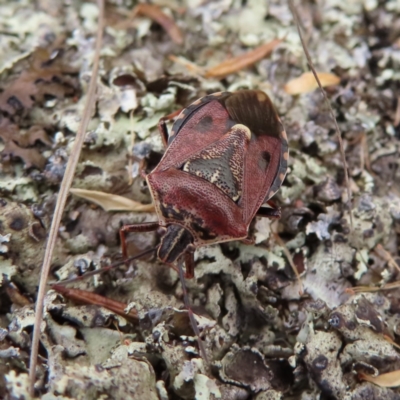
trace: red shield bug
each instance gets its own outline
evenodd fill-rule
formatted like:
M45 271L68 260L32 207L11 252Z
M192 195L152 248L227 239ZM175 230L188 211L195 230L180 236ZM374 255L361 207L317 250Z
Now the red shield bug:
M175 114L160 120L159 129L167 149L163 157L155 169L145 177L154 202L159 221L123 226L120 232L123 255L127 257L126 234L130 232L144 232L163 228L165 232L157 249L158 259L176 269L176 261L185 260L187 278L194 277L194 248L210 244L236 240L251 241L248 235L249 225L255 216L279 218L280 209L261 207L272 197L282 184L287 170L288 154L288 145L286 133L269 97L260 90L244 90L236 92L219 92L201 98L180 112L168 134L166 120L174 118Z
M179 113L168 135L166 121L175 117L177 112L159 121L159 130L167 149L159 164L145 177L155 205L158 221L123 226L120 231L122 250L125 262L136 259L156 250L159 259L178 271L182 284L185 305L203 357L207 359L200 337L200 333L189 306L182 267L184 261L186 268L185 278L194 277L194 249L210 244L238 240L250 242L249 227L255 216L280 218L280 209L263 206L276 192L282 184L287 170L288 154L287 138L281 122L268 96L260 90L243 90L234 93L226 92L215 93L201 98ZM152 231L160 228L165 231L158 246L128 260L127 256L126 235L130 232L141 232Z

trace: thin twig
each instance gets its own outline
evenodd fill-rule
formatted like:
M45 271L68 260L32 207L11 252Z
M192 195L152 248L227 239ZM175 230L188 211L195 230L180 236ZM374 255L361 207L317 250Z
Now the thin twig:
M295 22L302 46L308 62L310 68L314 76L323 95L325 103L327 104L330 114L335 126L336 134L338 139L343 166L347 190L348 199L347 201L349 210L350 224L352 229L354 229L353 224L353 220L351 210L352 193L351 190L347 165L344 148L341 132L336 119L333 109L327 96L321 84L314 66L310 55L302 35L299 19L297 11L293 3L293 0L289 0L289 6Z
M128 167L128 182L130 186L133 184L133 153L135 142L135 135L133 127L134 127L134 122L133 118L134 110L131 110L130 114L129 115L131 129L130 132L130 146L129 150Z
M400 123L400 96L398 96L397 101L397 105L394 120L394 124L393 124L396 128Z
M346 289L345 292L352 295L363 292L376 292L390 290L396 289L400 288L400 281L397 281L389 283L379 287L361 286L357 286L349 288Z
M285 243L281 238L278 233L273 231L273 235L278 244L281 246L284 253L295 275L300 287L299 290L299 294L301 297L304 293L304 290L300 275L294 262L290 252L289 251Z
M31 395L34 396L34 387L36 376L36 367L38 354L39 340L41 332L40 328L44 310L43 309L46 284L49 273L58 232L63 212L74 175L75 170L79 159L88 124L91 117L91 113L95 99L95 95L99 65L99 61L102 42L104 18L104 0L97 0L99 12L95 51L93 61L92 73L88 90L85 107L82 118L68 162L63 180L61 184L53 217L45 252L38 291L35 312L35 318L32 343L31 348L29 376L30 388Z

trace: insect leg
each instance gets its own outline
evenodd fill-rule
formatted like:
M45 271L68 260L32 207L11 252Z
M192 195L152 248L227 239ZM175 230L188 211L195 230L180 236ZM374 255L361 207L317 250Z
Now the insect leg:
M279 219L281 216L281 208L279 207L275 208L259 207L261 208L257 211L256 216L270 218L275 219Z
M167 147L168 145L168 141L169 135L167 127L166 122L170 121L180 114L182 110L178 110L164 117L159 120L158 127L164 146Z
M187 250L184 254L184 261L186 269L185 277L186 279L190 279L194 278L194 270L195 266L194 257L194 251L192 250Z
M156 230L159 228L159 222L149 222L145 223L141 223L130 225L125 225L121 227L120 231L121 247L124 260L126 257L127 259L127 255L126 236L127 234L133 232L148 232Z

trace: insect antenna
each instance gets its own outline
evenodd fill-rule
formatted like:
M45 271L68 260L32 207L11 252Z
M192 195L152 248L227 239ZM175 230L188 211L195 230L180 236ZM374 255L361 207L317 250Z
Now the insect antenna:
M202 341L201 341L199 328L198 328L196 320L195 320L193 312L191 308L186 286L184 274L183 269L183 263L181 259L178 262L178 268L179 276L182 288L183 294L184 305L188 313L189 319L193 330L196 336L201 356L208 364L208 358Z
M52 285L56 284L59 285L63 285L79 281L98 274L104 272L108 271L115 268L119 266L135 260L143 257L154 252L158 249L158 246L149 249L144 251L134 256L123 259L105 267L92 271L88 272L83 275L73 278L57 282L52 282L48 284Z
M157 246L136 255L116 262L110 265L97 270L88 272L81 276L57 282L53 282L49 283L56 291L60 292L73 299L80 301L84 300L90 304L102 305L121 315L120 306L117 310L110 306L112 301L108 299L103 300L102 296L99 296L92 293L88 293L84 291L72 289L63 289L63 285L75 282L77 282L100 273L105 272L124 264L135 260L157 251L158 247ZM184 305L187 311L192 328L197 339L198 344L201 356L207 362L209 361L203 343L200 338L200 332L191 307L187 291L184 275L182 262L181 259L178 263L178 271L183 293Z

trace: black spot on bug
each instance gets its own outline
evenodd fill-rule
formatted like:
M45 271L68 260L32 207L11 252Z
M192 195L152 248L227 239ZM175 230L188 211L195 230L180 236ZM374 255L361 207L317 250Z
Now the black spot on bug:
M261 170L263 171L267 170L268 167L270 163L271 157L270 153L266 151L263 151L258 161L258 165Z
M206 115L208 116L203 117L194 128L197 132L202 133L208 133L211 129L213 125L213 119L211 115Z

